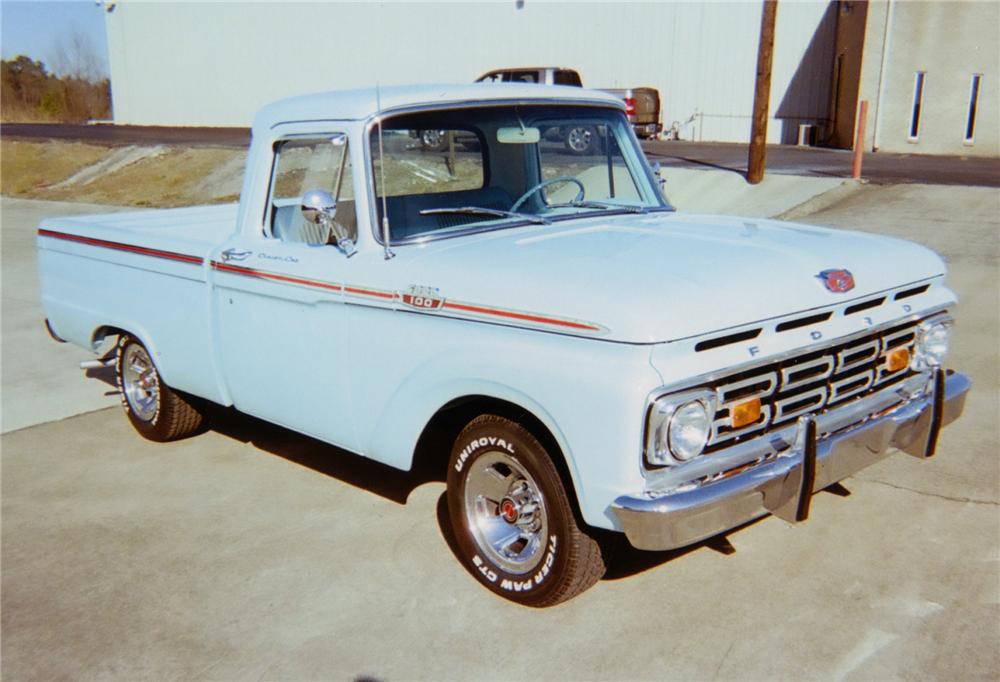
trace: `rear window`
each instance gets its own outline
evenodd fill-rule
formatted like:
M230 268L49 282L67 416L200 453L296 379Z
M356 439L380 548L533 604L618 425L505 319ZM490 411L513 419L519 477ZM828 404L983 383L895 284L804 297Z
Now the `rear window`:
M579 74L572 70L560 70L555 73L554 78L554 84L559 85L582 87L582 83Z

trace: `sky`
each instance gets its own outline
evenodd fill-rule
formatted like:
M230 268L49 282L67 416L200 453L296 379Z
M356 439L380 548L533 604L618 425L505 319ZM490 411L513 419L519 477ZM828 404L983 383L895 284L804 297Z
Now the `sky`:
M75 32L83 36L95 59L95 66L101 77L109 76L104 3L93 0L43 0L25 1L0 0L0 49L3 59L9 59L21 54L45 63L49 70L61 75L60 45L66 48Z

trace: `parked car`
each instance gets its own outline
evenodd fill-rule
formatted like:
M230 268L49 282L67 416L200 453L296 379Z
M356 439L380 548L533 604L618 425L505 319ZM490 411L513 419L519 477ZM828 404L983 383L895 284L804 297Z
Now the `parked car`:
M662 131L662 124L660 120L660 104L659 91L651 87L640 87L638 88L616 89L605 89L604 91L620 97L626 105L626 115L636 134L639 138L644 139L655 137Z
M525 67L493 70L479 77L475 82L501 82L524 83L547 85L560 85L582 87L582 81L578 71L562 67L550 67Z
M621 532L636 549L665 550L690 545L770 513L792 522L807 519L813 494L900 449L923 459L934 454L941 428L960 416L970 384L964 375L944 369L956 297L944 284L945 264L930 250L902 240L761 219L680 215L665 199L628 123L622 101L606 93L539 86L488 87L480 84L334 92L283 100L264 108L255 119L240 204L46 219L36 236L42 299L51 336L97 351L104 339L117 338L115 351L102 360L115 368L125 415L141 436L163 442L196 433L205 401L226 405L405 471L419 459L445 477L448 516L462 565L486 588L521 605L542 606L563 602L598 582L606 567L602 535ZM452 161L411 144L413 130L460 131L479 140L478 149L456 149ZM598 129L605 142L600 153L572 156L546 134L568 125Z

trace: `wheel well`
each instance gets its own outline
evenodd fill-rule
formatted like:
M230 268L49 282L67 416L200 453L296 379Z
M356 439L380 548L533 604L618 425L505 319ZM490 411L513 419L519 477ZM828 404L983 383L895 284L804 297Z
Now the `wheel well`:
M126 330L109 325L105 325L96 329L93 333L91 339L91 347L97 351L103 343L108 337L124 335L130 333Z
M454 442L466 425L478 416L492 414L506 418L519 424L529 431L552 457L579 521L582 522L575 488L562 449L549 429L534 414L517 404L488 396L472 395L455 399L440 408L424 428L415 448L412 469L429 480L445 481L447 476L446 468Z

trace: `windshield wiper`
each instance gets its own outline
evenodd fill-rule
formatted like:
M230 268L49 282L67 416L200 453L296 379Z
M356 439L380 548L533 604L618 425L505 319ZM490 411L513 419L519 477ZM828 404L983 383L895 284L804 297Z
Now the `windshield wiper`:
M556 204L550 204L548 208L587 208L607 210L621 210L628 213L644 214L648 211L645 207L590 200L584 200L582 201L573 201Z
M419 210L420 215L460 214L465 215L478 215L500 217L516 218L533 224L550 225L552 221L537 215L480 207L467 206L463 207L448 207Z

